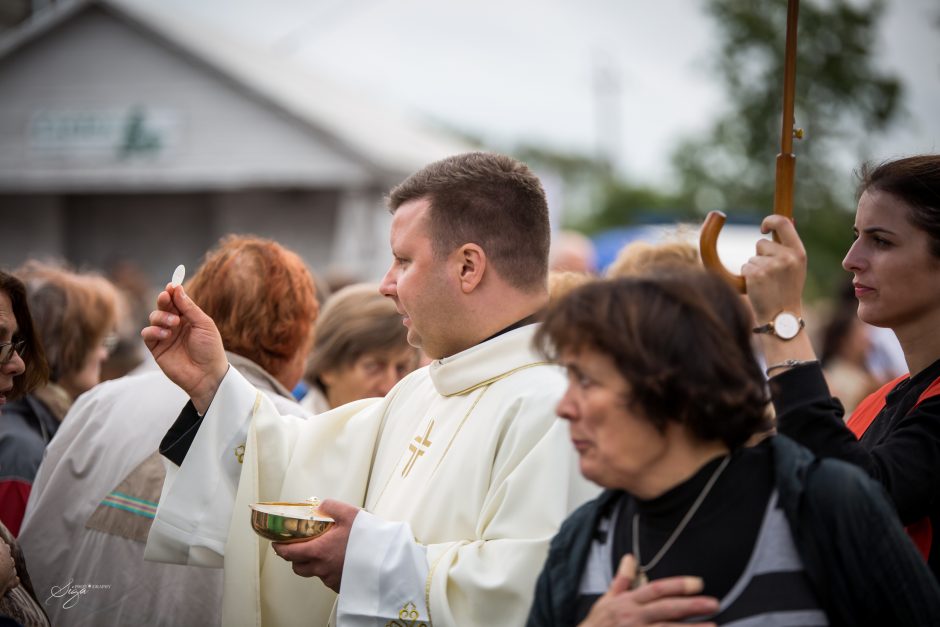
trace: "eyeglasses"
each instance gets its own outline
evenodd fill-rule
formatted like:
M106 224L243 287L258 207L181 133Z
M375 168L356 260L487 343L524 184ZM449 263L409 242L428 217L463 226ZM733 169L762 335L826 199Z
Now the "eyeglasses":
M7 364L13 358L14 352L22 356L26 346L26 342L23 340L17 340L15 341L0 343L0 366Z

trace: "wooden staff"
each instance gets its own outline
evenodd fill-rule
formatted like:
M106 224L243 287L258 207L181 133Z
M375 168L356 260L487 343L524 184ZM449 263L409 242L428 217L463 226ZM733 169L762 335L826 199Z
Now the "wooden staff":
M794 100L796 69L796 49L799 0L788 0L784 79L783 112L780 151L776 158L775 188L774 197L774 214L786 216L792 220L794 177L796 158L792 151L792 141L794 137L801 139L803 135L803 129L794 128ZM700 233L700 251L704 265L709 269L716 272L743 294L747 291L744 277L728 271L719 259L716 247L718 236L726 220L726 215L720 211L711 211L707 216Z

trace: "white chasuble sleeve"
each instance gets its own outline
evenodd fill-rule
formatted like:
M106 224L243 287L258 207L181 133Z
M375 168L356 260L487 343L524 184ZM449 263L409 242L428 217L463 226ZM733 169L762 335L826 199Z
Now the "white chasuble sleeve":
M429 621L425 590L429 568L426 548L415 541L408 523L386 521L361 510L355 520L350 533L344 564L342 581L337 610L337 625L341 627L384 627L389 624L417 625Z
M240 472L246 434L251 417L264 396L234 368L230 366L216 394L180 467L164 459L167 472L157 512L150 531L144 557L149 560L220 568Z

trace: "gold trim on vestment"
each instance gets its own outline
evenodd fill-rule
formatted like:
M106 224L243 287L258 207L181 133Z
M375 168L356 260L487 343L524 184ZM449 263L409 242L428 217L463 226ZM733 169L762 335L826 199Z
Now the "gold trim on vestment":
M433 624L430 600L431 592L431 587L437 567L440 562L446 554L445 550L434 562L430 568L426 579L425 590L425 597L426 607L428 614L428 620Z
M255 401L252 408L251 416L253 420L260 406L262 399L262 394L260 391L256 391L256 396Z
M253 500L260 498L260 480L259 476L260 454L257 441L256 422L255 418L260 407L263 394L257 390L255 401L253 406L246 436L245 449L250 441L255 455L254 463L249 469L250 477L252 481L252 490ZM252 559L257 576L251 580L255 600L254 605L254 626L259 627L263 624L263 613L261 600L263 580L262 563L262 555L266 548L265 543L266 541L256 534L252 534L256 542L255 546L256 550L252 552Z
M491 378L478 383L468 388L449 394L442 394L443 397L449 398L453 396L461 395L469 393L479 388L493 383L522 370L537 366L552 365L552 362L541 361L523 365Z
M234 454L239 464L243 464L243 461L246 449L247 441L234 448ZM252 423L261 403L261 392L256 390L256 396L251 413Z
M474 401L464 416L448 442L447 446L439 459L439 460L429 477L433 477L439 467L449 451L454 441L465 423L485 393L485 392L488 387L483 388L478 396Z

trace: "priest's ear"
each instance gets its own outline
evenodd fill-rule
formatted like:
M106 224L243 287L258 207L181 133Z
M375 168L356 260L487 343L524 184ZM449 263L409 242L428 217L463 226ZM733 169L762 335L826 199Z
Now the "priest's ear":
M458 270L458 279L462 293L469 294L481 283L485 272L487 263L486 253L480 246L474 243L466 243L458 248L454 255Z

